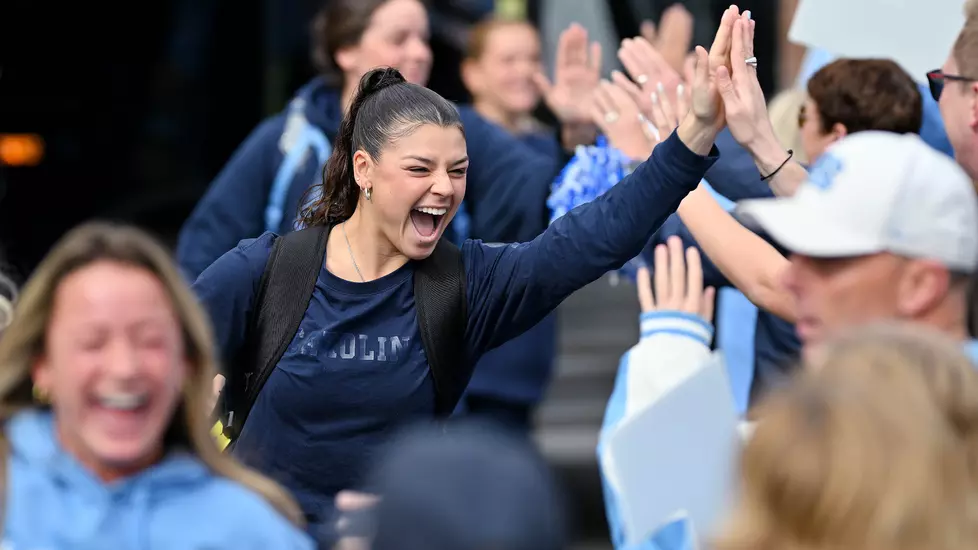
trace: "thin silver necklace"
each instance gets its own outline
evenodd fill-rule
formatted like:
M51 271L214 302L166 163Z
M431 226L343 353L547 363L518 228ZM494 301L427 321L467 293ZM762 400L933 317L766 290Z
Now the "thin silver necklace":
M342 223L342 228L346 242L349 251L350 257L356 271L361 279L361 282L366 282L358 266L353 253L351 244L349 239L345 228L346 222Z

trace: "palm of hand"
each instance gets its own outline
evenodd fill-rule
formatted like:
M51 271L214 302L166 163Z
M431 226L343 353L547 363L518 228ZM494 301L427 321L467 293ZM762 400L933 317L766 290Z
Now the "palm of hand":
M713 60L710 60L709 79L709 86L694 86L691 95L691 108L696 117L703 121L707 120L714 121L717 125L722 126L725 122L725 115L724 106L719 93L716 78L716 70Z
M589 99L599 81L598 73L585 65L561 68L555 79L555 84L546 98L547 105L564 121L585 121L589 120L586 108Z

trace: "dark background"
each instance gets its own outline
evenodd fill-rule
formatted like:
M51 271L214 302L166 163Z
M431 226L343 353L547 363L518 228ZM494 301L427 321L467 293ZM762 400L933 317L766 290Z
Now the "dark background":
M4 0L0 5L0 133L37 133L46 141L46 156L38 167L0 168L0 244L7 271L22 281L64 231L89 218L104 218L137 223L172 244L180 225L229 155L261 118L282 108L294 90L312 76L307 53L307 22L321 0L163 0L137 3ZM429 86L453 100L466 101L457 70L461 57L457 42L439 31L443 21L472 22L491 1L430 0L435 64ZM640 18L655 17L671 2L663 0L611 0L613 18L621 36L636 35ZM712 35L713 19L730 3L706 0L685 0L698 19L697 35ZM772 22L769 31L759 22L758 52L774 49L774 14L758 20ZM754 12L773 10L774 0L754 0ZM539 17L537 2L529 1L530 18ZM773 75L761 75L766 89L772 89Z

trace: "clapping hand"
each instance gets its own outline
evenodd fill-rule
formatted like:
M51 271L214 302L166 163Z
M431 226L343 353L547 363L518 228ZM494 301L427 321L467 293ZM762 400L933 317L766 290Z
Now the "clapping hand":
M534 78L548 107L562 123L589 123L591 118L588 109L590 96L598 85L600 79L601 59L601 48L599 42L589 43L588 34L583 27L575 23L561 33L556 56L553 83L542 73L536 74Z
M647 158L658 141L644 116L639 111L639 107L626 91L617 85L603 80L592 95L590 103L590 115L612 145L631 159L640 161Z

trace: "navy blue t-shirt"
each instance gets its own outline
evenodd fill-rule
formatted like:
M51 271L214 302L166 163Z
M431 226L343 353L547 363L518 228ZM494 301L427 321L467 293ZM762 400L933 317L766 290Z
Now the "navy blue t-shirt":
M368 283L342 281L323 268L299 331L262 390L234 448L235 456L284 484L294 495L313 524L331 519L334 494L343 489L355 489L391 431L411 420L434 417L434 389L418 332L413 289L413 261L393 273ZM467 279L468 321L466 329L466 359L473 364L487 351L531 328L573 292L636 256L658 227L698 183L717 156L696 156L674 135L657 147L651 159L597 200L562 217L532 242L494 246L467 240L461 247ZM209 313L225 365L241 347L262 274L276 236L269 233L241 243L204 271L194 284L194 289Z

